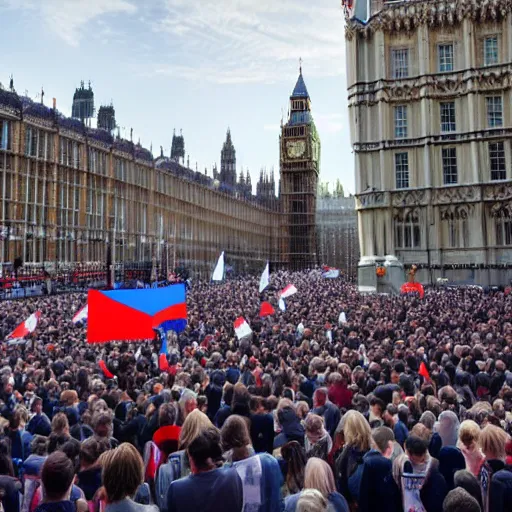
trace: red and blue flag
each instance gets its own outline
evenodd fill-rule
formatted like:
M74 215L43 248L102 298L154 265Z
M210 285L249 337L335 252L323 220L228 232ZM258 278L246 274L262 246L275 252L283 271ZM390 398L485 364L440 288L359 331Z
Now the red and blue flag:
M135 290L124 290L106 291L90 290L88 294L88 325L87 338L89 343L97 343L121 340L137 340L154 338L154 330L163 326L167 330L171 329L178 332L185 328L187 319L185 284L178 284L162 288Z

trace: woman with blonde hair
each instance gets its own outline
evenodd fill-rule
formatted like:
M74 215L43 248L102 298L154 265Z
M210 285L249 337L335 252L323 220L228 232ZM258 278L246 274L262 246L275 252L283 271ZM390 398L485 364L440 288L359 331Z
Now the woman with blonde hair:
M343 496L337 492L333 473L330 467L324 460L314 457L308 460L305 471L304 484L304 489L303 491L288 497L285 501L285 512L297 512L299 509L299 504L304 494L313 489L319 492L325 501L329 511L336 512L348 512L349 508L347 502Z
M359 412L354 410L350 410L343 416L343 432L345 444L342 452L336 461L335 466L335 474L337 481L337 487L349 503L357 502L359 492L360 476L362 469L363 457L370 449L372 441L371 429L365 417Z
M326 512L328 509L328 504L324 497L323 497L321 493L313 489L309 489L302 493L297 503L296 512Z
M500 428L489 423L486 427L481 430L479 440L479 444L483 453L485 460L480 469L478 477L482 488L482 497L484 505L484 512L491 510L490 505L492 498L490 495L491 491L491 481L494 474L505 468L506 452L506 444L509 439L508 434Z
M459 430L457 446L461 451L464 457L466 464L466 469L476 477L478 477L481 467L485 460L485 457L479 444L481 430L477 423L471 420L466 420L461 423Z

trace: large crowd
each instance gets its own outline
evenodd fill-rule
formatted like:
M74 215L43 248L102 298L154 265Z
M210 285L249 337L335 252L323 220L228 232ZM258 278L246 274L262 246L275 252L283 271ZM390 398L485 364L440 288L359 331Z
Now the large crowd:
M167 365L161 370L159 335L154 340L90 345L86 343L86 325L73 325L72 316L87 302L85 293L0 302L0 337L3 341L16 326L37 309L42 315L36 331L20 343L3 342L0 349L0 498L4 512L131 511L319 512L376 511L403 512L512 511L512 298L501 291L470 289L429 289L422 300L414 296L363 295L343 279L323 279L319 271L272 274L269 288L258 294L259 278L246 277L218 283L192 282L187 294L188 323L184 333L168 335ZM292 283L299 291L287 300L285 312L277 307L279 290ZM243 315L254 333L238 340L232 322ZM275 306L275 314L260 319L260 305L264 299Z

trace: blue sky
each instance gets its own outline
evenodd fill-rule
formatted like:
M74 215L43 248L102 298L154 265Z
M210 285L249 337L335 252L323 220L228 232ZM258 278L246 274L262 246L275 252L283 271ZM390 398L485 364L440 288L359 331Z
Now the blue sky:
M169 154L173 128L182 129L191 167L208 168L220 160L220 151L229 125L237 152L237 167L249 168L254 182L262 166L279 168L278 134L282 111L286 115L289 97L298 76L299 57L303 58L303 73L312 101L313 113L322 141L322 180L333 182L340 177L347 191L354 192L353 159L350 142L347 112L343 20L340 0L165 0L0 0L2 63L0 70L0 82L7 86L12 72L16 90L37 99L43 85L46 105L55 97L58 109L69 115L74 90L82 80L91 80L95 95L96 108L113 100L117 120L126 138L133 126L135 140L159 154L160 146Z

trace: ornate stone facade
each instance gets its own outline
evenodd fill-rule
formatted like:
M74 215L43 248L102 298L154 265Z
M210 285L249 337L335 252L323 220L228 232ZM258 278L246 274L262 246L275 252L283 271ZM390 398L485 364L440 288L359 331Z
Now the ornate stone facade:
M512 276L512 125L512 2L508 0L409 0L397 1L371 0L366 24L350 17L346 9L346 32L348 98L352 140L356 162L356 198L361 256L395 254L406 264L417 264L424 269L419 275L426 282L442 275L455 280L493 284L508 283ZM477 270L468 272L469 265Z

